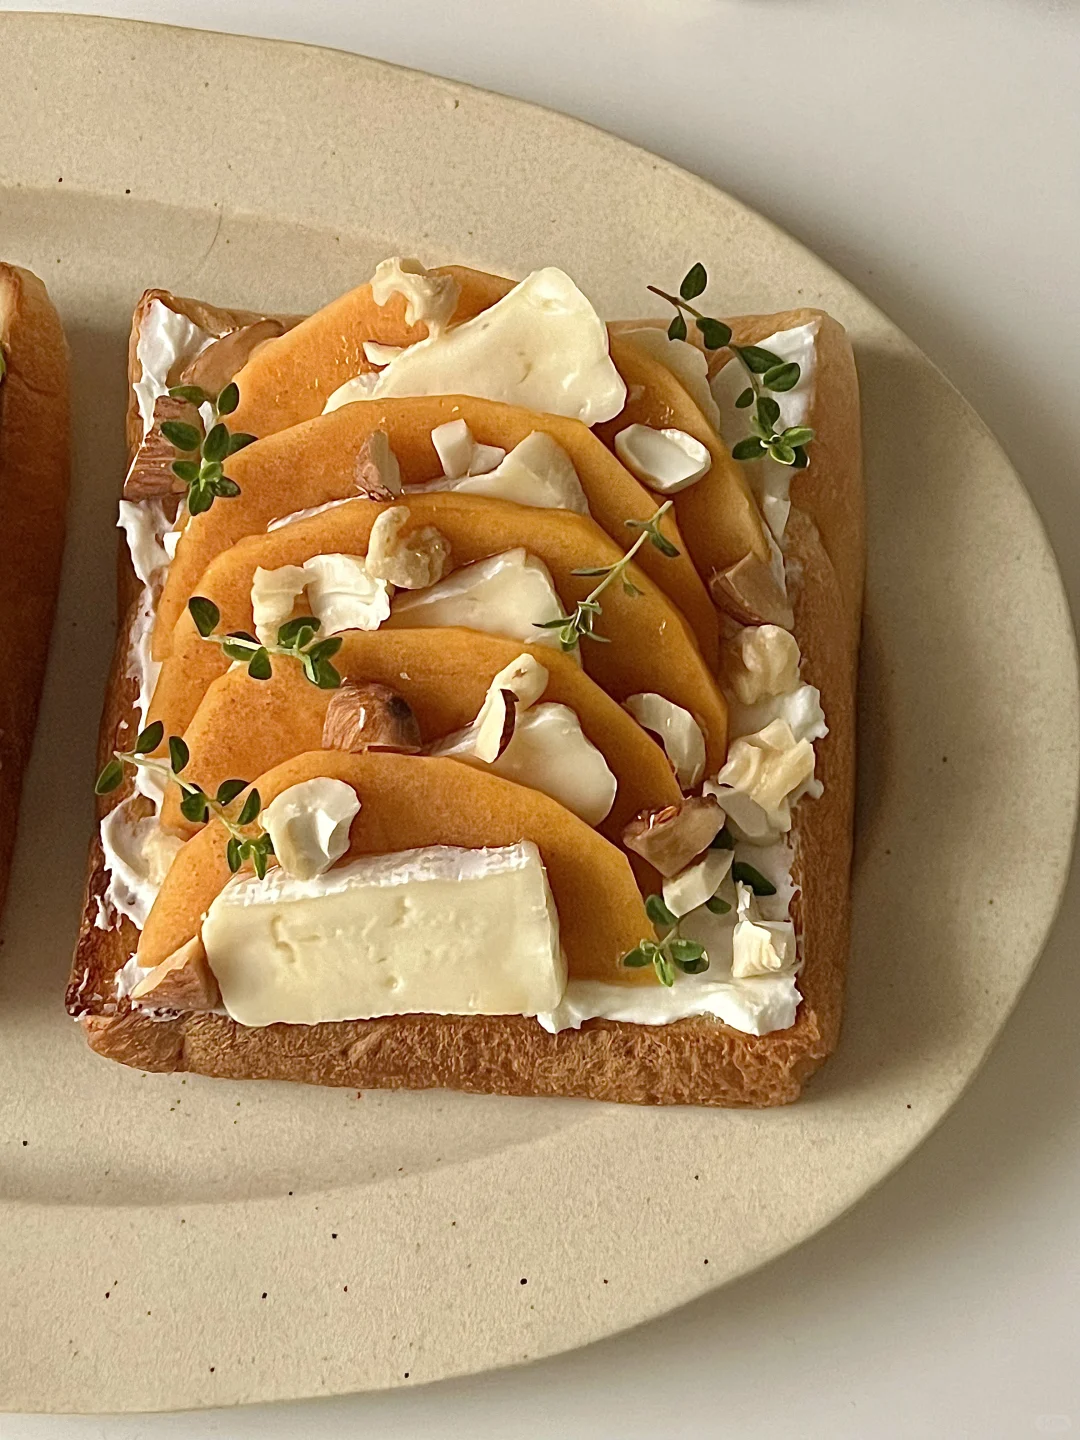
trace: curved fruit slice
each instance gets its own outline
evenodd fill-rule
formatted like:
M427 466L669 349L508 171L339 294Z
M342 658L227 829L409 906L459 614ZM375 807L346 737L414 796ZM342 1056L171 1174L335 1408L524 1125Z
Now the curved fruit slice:
M581 659L587 673L618 702L643 691L661 694L694 714L705 733L710 775L723 764L726 746L726 707L715 680L715 658L704 657L683 615L643 572L631 563L626 574L641 594L629 595L617 581L605 590L595 629L610 642L582 641ZM571 608L594 588L596 579L572 574L579 567L614 564L625 553L588 518L567 512L527 508L496 500L446 493L409 498L413 526L435 525L448 537L456 566L523 546L547 565L564 606ZM198 581L197 592L215 602L221 614L219 632L252 631L251 589L255 568L273 569L325 554L365 555L373 521L387 506L361 499L264 535L249 537L218 557ZM167 735L184 733L210 683L229 667L218 646L202 640L186 610L176 625L172 653L164 660L148 718L162 721ZM276 665L297 663L282 657Z
M374 369L362 353L364 339L395 345L408 344L426 335L426 326L405 327L403 297L395 295L386 307L376 307L366 284L339 298L257 352L236 378L242 396L229 428L264 436L319 416L327 399L344 381ZM611 449L617 432L632 423L681 428L708 447L714 463L708 475L676 497L675 513L687 536L691 556L704 580L752 553L767 563L770 553L760 515L739 465L674 373L615 326L609 329L611 357L628 387L628 402L620 415L595 430ZM432 273L452 273L462 287L455 322L472 318L508 293L516 282L467 267L449 266Z
M533 431L549 433L569 454L584 488L594 520L623 548L635 538L625 521L650 519L662 501L639 484L585 424L468 396L441 396L357 402L245 448L229 459L225 471L240 487L241 495L224 500L189 520L180 540L160 600L154 638L155 658L168 655L170 634L199 577L214 558L243 537L263 532L272 520L340 498L355 496L357 459L362 446L376 429L385 432L407 483L417 483L441 474L441 466L431 439L431 429L450 420L464 419L478 442L510 450ZM717 612L676 527L667 516L660 525L681 553L677 558L666 557L650 544L638 551L639 564L684 613L707 653L717 644Z
M675 513L697 569L705 580L751 553L768 564L770 551L760 512L739 464L675 375L629 336L616 332L610 334L610 353L629 390L627 402L620 416L596 427L596 433L613 450L615 435L631 424L678 428L693 436L709 450L713 467L700 480L674 495Z
M465 629L348 631L334 662L344 679L386 685L404 697L415 714L425 745L468 726L477 715L493 676L526 652L546 668L550 677L540 700L565 704L575 712L588 739L603 753L619 785L612 811L597 828L618 845L624 827L640 810L680 803L680 789L662 748L626 711L590 680L570 655ZM240 667L212 682L183 736L191 754L184 775L212 794L225 779L265 772L296 754L321 749L324 720L333 693L310 684L296 665L278 665L269 681L254 680ZM201 828L181 816L177 788L169 786L161 816L164 827L187 838ZM660 886L651 867L644 867L643 882L656 891Z
M353 786L362 805L351 827L348 859L367 854L388 854L431 845L458 846L471 849L533 841L540 849L559 914L561 937L572 978L633 983L644 975L620 965L621 956L653 932L626 856L574 815L540 793L447 759L370 752L359 756L321 750L297 756L258 777L257 786L264 805L290 786L320 775L340 779ZM150 967L160 963L198 932L203 915L230 877L225 851L229 834L216 820L180 849L148 918L139 946L139 963ZM655 982L650 970L643 983Z
M346 381L374 369L363 353L364 340L395 346L404 346L427 337L427 325L406 326L404 297L396 293L384 307L374 304L370 284L364 284L336 299L257 352L234 378L240 390L240 404L229 420L229 429L265 436L320 415L329 396ZM432 271L433 275L452 275L462 288L453 322L460 323L474 317L513 288L513 281L452 264Z

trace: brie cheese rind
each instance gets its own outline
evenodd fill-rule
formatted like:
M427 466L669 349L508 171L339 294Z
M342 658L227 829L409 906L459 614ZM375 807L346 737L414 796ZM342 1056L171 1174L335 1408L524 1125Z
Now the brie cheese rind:
M313 880L300 880L274 868L262 881L245 874L232 879L212 902L202 928L202 939L227 1012L244 1025L305 1024L412 1013L533 1015L557 1008L566 987L567 969L560 947L558 915L537 846L527 841L512 846L474 850L442 845L353 860Z

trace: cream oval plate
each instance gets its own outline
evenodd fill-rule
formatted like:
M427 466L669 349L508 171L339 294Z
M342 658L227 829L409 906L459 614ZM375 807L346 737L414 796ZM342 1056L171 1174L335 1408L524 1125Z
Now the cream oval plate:
M1071 842L1077 783L1076 667L1072 634L1051 553L1028 498L986 428L918 350L849 285L773 226L698 179L583 124L495 96L351 56L294 46L72 16L0 16L0 86L11 145L0 151L0 256L33 266L50 284L69 330L77 391L77 478L64 590L0 962L0 1290L0 1408L99 1410L174 1408L314 1395L434 1380L575 1347L665 1311L772 1258L828 1223L886 1175L940 1119L981 1062L1031 970L1055 912ZM844 321L854 341L863 388L870 546L862 690L862 762L854 950L843 1044L798 1105L774 1113L667 1111L431 1093L367 1094L139 1074L93 1056L61 1004L91 823L94 730L111 641L116 498L123 470L124 347L132 306L145 285L268 310L309 310L360 280L389 252L519 274L543 262L564 266L608 315L649 313L645 283L673 281L696 259L707 264L719 313L820 305Z

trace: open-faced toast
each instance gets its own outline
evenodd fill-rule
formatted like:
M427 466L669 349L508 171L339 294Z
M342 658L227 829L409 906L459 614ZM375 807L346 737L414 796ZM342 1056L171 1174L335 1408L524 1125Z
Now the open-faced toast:
M0 611L6 618L0 648L4 662L4 680L0 688L0 909L6 892L15 838L23 775L30 753L49 646L63 550L69 478L70 420L67 347L61 324L42 282L27 270L0 263Z
M305 321L226 312L150 291L137 308L131 354L131 461L121 519L129 540L121 629L102 727L103 832L92 848L86 910L67 1000L96 1051L140 1068L357 1086L427 1086L657 1103L765 1105L788 1102L837 1041L847 949L854 766L854 693L863 563L860 439L855 369L843 328L819 311L742 318L697 327L698 351L647 321L604 328L565 275L543 270L522 285L454 267L435 272L397 263ZM513 308L531 288L574 326L506 378L491 357L522 342ZM369 935L395 885L416 909L406 951ZM465 926L460 950L434 947L423 908L450 875L444 930ZM539 873L563 941L545 932L533 899ZM517 945L535 958L531 982L508 974ZM337 948L309 938L333 914ZM382 964L394 971L389 998L374 985ZM520 896L521 927L501 927Z

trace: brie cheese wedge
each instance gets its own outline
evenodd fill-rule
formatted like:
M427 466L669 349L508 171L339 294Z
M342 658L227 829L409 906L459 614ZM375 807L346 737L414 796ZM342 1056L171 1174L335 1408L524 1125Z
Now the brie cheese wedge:
M261 881L249 874L233 878L211 904L202 928L202 940L227 1012L242 1025L311 1024L414 1013L531 1015L556 1009L565 991L568 970L559 943L558 916L538 848L526 840L507 847L475 850L438 846L357 859L310 880L294 879L275 867Z

